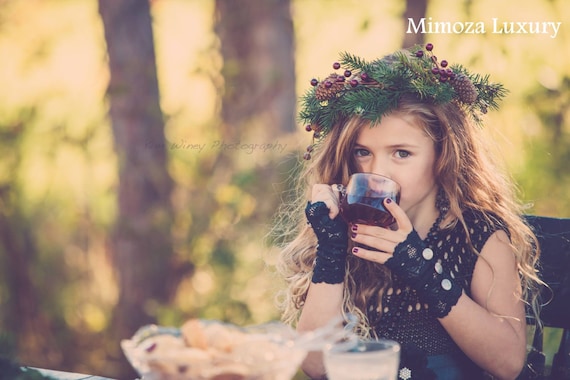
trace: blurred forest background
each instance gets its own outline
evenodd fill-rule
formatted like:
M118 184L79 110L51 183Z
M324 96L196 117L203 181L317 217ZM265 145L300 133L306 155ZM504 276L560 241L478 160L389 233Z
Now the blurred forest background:
M328 75L341 50L372 59L416 42L433 42L439 58L465 65L476 72L488 73L511 90L500 112L489 113L487 124L521 189L521 198L530 204L529 213L570 218L570 28L570 3L565 0L522 0L517 2L479 1L408 0L0 0L0 295L0 331L4 345L11 344L19 361L27 365L129 379L136 377L119 349L120 340L131 336L138 327L148 323L177 326L190 317L217 319L242 325L260 323L280 318L273 299L281 284L271 268L277 249L268 235L280 204L287 199L291 173L295 172L311 137L296 121L296 97L304 91L312 77ZM562 21L558 35L501 35L405 34L407 17L425 17L438 21L484 21L490 30L493 17L503 21Z

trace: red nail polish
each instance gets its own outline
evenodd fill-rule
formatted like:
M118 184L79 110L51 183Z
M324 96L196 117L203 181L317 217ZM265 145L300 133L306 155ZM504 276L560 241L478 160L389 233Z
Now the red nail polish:
M355 246L352 250L353 253L358 253L358 248L356 247Z
M386 198L385 202L388 204L390 204L392 201L392 199L390 198Z
M351 230L356 232L358 229L358 225L354 224L353 224L351 228Z

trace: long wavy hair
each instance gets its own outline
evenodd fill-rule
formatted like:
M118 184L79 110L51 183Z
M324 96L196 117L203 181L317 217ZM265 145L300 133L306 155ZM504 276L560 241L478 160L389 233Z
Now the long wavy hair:
M429 104L414 97L401 98L397 108L391 114L397 116L411 115L419 127L433 140L436 152L434 174L438 185L446 194L450 202L450 216L467 230L461 211L468 209L481 211L485 215L493 215L503 222L510 239L521 281L521 298L530 305L538 321L538 303L537 299L539 279L536 270L539 253L536 237L523 219L524 205L519 202L516 195L516 186L492 153L481 128L473 123L459 106L452 102L444 104ZM283 322L295 324L305 301L311 279L317 244L315 234L307 224L303 211L310 196L313 184L346 184L350 174L360 171L351 154L361 128L375 127L368 121L358 117L353 117L339 122L319 144L311 161L306 163L296 183L295 202L284 205L282 221L298 221L280 229L280 233L291 237L280 252L277 269L288 285L278 296ZM367 306L371 299L390 284L390 271L382 265L373 263L348 255L346 277L344 282L343 313L350 313L359 317L360 323L357 329L360 334L368 336L372 330L366 317ZM473 254L479 254L473 247Z

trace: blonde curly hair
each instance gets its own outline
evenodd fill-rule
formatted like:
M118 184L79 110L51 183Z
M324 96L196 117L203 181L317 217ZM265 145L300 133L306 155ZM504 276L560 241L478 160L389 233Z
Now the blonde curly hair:
M509 235L522 285L520 297L531 306L534 316L538 319L538 286L541 282L537 275L536 267L539 255L536 237L523 218L524 206L517 200L515 183L506 175L489 150L481 128L475 125L455 102L443 104L430 104L413 97L403 97L391 115L411 115L428 136L433 140L436 151L434 171L438 186L444 191L450 202L449 215L453 217L455 223L460 223L467 229L462 213L466 208L480 211L485 215L492 214L502 221ZM295 184L294 202L284 205L280 219L282 223L296 221L287 225L281 225L279 231L282 236L291 237L281 249L277 269L288 285L278 296L283 322L295 324L303 307L311 281L317 243L315 235L306 222L304 211L313 184L346 184L350 174L360 171L351 154L360 129L373 126L370 121L357 117L353 117L336 124L315 150L312 161L307 161ZM371 297L390 285L390 271L382 265L369 262L349 255L344 284L343 313L357 315L361 319L357 329L362 336L369 336L372 330L366 317L366 306ZM473 247L473 254L479 253Z

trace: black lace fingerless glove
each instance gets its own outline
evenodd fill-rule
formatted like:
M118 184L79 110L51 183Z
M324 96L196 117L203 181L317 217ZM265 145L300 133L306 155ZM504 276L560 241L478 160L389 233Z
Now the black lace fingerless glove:
M329 214L329 210L324 202L308 203L305 212L308 221L315 233L318 241L315 264L313 271L312 283L318 283L323 282L331 284L341 283L344 281L348 241L347 225L340 216L330 220Z
M440 261L434 259L433 251L423 242L415 230L413 230L404 241L397 245L394 252L393 257L387 260L385 264L394 273L406 281L410 286L414 288L422 301L428 304L430 315L439 318L445 317L450 311L453 306L457 304L458 300L462 293L463 289L454 280L450 273L445 272Z

